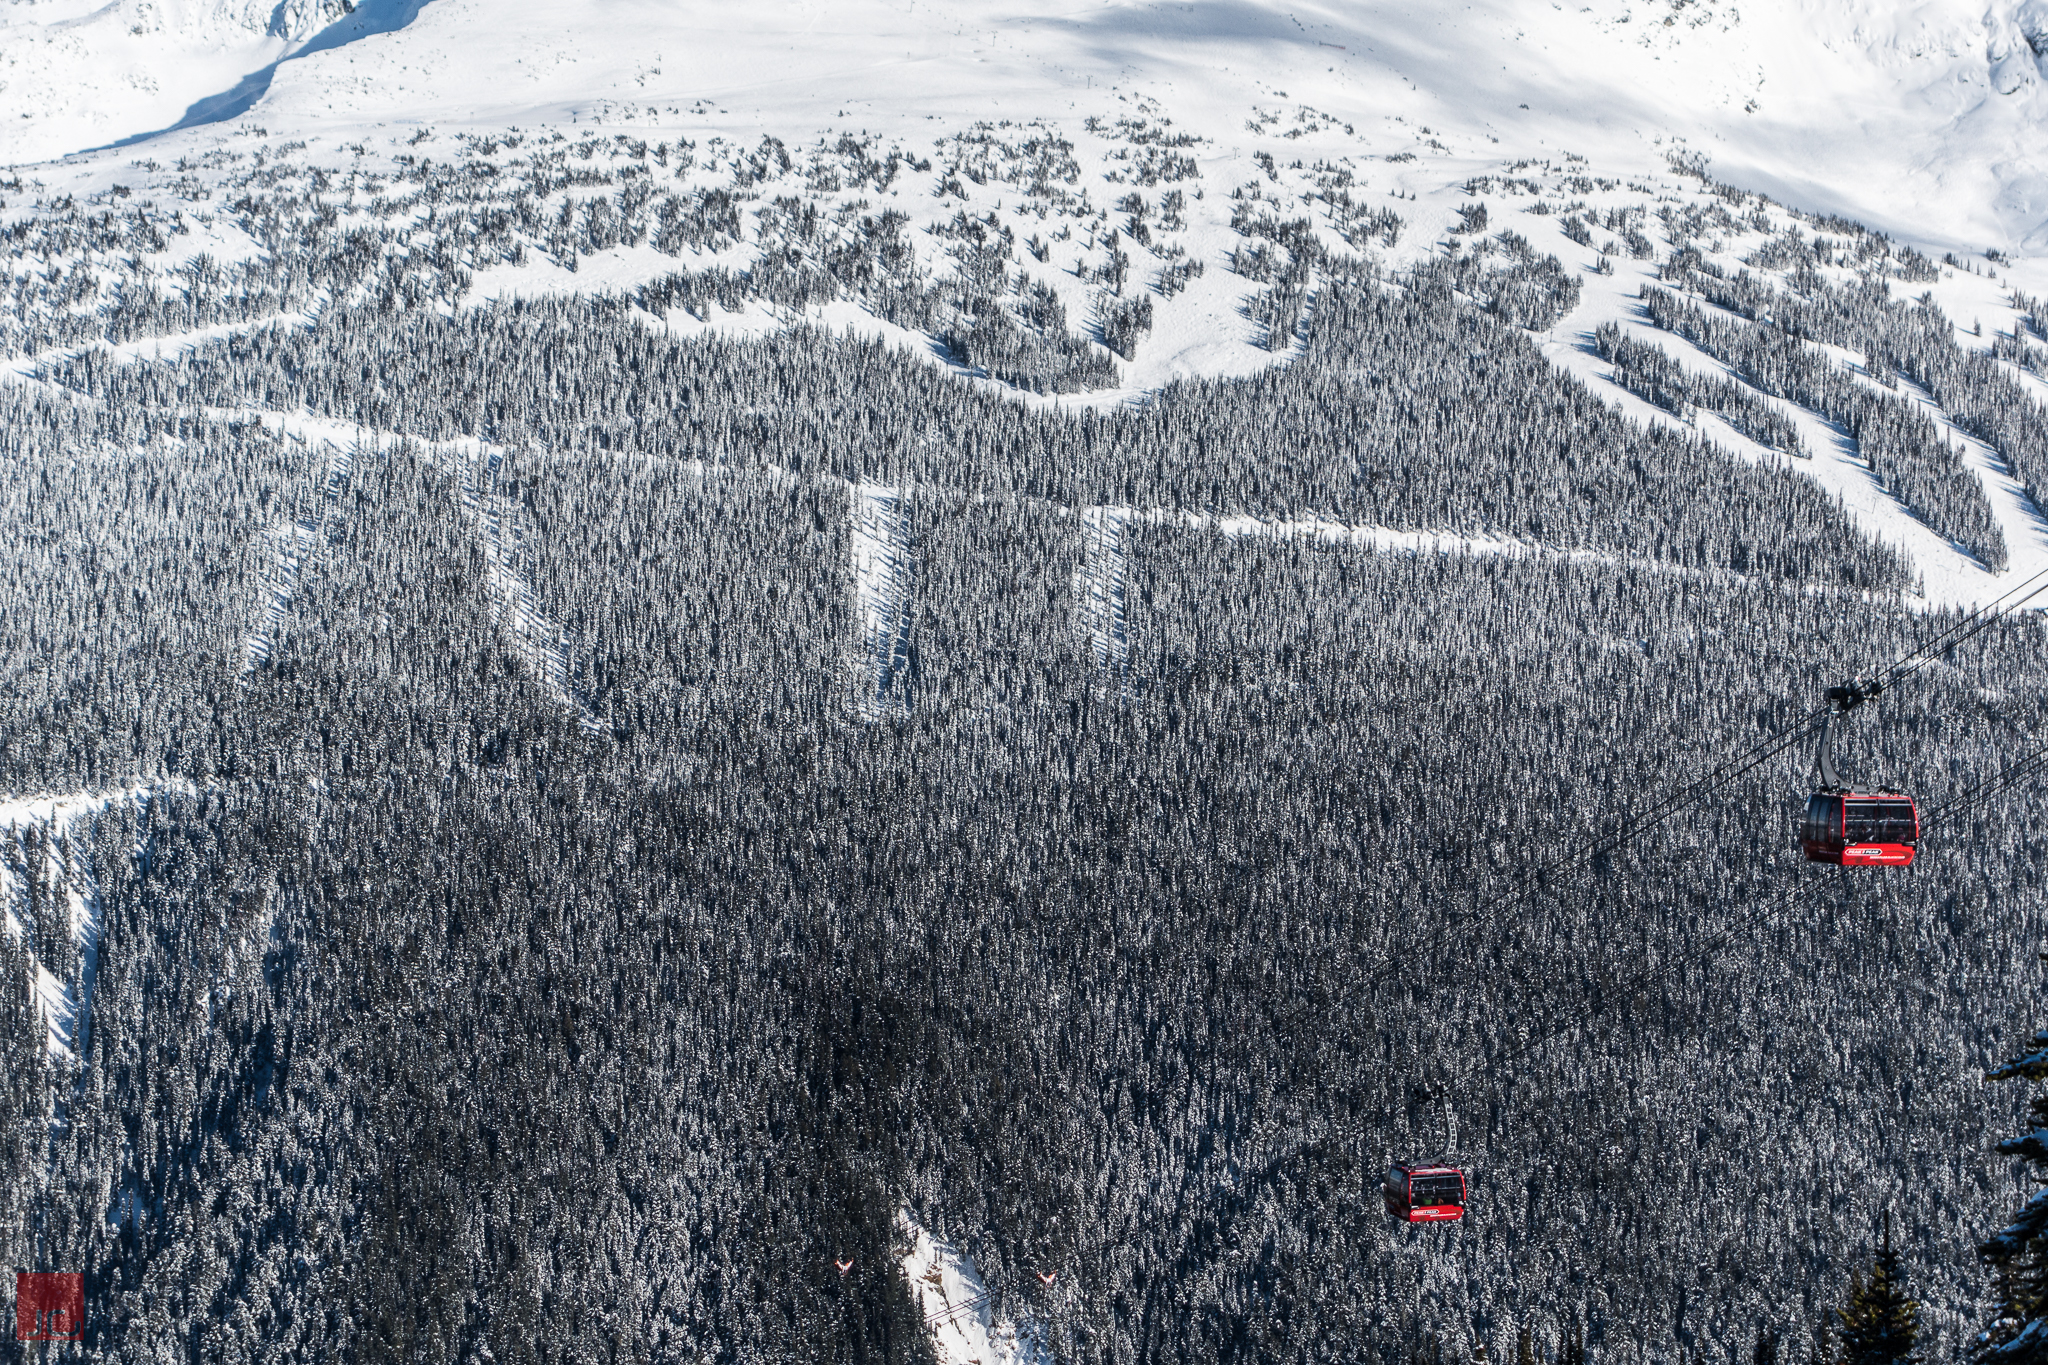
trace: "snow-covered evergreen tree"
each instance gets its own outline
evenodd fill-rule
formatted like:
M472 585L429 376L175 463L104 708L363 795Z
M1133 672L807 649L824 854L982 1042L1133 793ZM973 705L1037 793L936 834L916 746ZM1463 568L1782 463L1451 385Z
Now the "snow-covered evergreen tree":
M1979 1254L1993 1272L1997 1307L1989 1325L1977 1338L1972 1355L1973 1361L2012 1365L2048 1359L2048 1187L2035 1193L2006 1227L1980 1246ZM2029 1105L2030 1131L1999 1143L1998 1152L2025 1161L2037 1180L2048 1181L2048 1093L2037 1094ZM2048 1029L2034 1034L2028 1051L1986 1074L1988 1080L2048 1080Z
M1919 1303L1907 1294L1902 1260L1893 1246L1887 1214L1879 1247L1867 1274L1852 1273L1848 1304L1839 1313L1842 1325L1838 1365L1899 1365L1919 1359L1914 1353L1919 1333Z

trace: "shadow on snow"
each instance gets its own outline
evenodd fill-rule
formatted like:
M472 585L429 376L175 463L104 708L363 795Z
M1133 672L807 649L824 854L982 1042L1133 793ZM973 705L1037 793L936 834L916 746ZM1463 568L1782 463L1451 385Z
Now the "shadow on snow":
M330 25L286 55L245 77L231 89L193 102L179 121L165 128L137 134L89 150L96 151L133 146L173 132L229 120L247 111L268 92L277 70L284 64L370 37L406 28L430 0L364 0L353 12Z

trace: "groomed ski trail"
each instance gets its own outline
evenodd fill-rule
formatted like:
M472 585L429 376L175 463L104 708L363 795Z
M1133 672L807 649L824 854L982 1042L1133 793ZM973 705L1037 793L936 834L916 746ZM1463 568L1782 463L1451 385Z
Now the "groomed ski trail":
M874 719L891 710L902 710L910 660L911 592L916 572L907 490L857 483L850 486L852 521L851 554L865 663L858 708L865 719Z
M272 563L263 575L262 599L258 628L245 637L243 679L269 660L282 632L289 605L306 561L328 542L338 515L339 501L353 468L354 445L336 442L331 445L325 473L311 513L274 530L273 535L281 544Z
M1084 559L1077 573L1076 587L1082 621L1098 671L1114 681L1120 697L1128 691L1128 639L1125 610L1128 563L1124 526L1130 514L1128 509L1100 506L1084 509L1080 516L1084 527Z
M542 609L532 586L531 558L518 505L496 491L496 480L506 452L500 447L484 446L468 464L463 486L465 504L481 528L490 588L499 606L502 627L510 637L514 650L557 702L575 713L583 730L596 732L603 729L574 688L563 630Z
M1559 237L1542 245L1582 264L1583 302L1536 341L1554 366L1584 382L1600 399L1635 420L1707 439L1734 460L1796 470L1838 501L1859 532L1902 553L1920 575L1920 593L1902 599L1911 610L1972 609L1997 600L2012 587L2048 567L2048 525L1999 455L1961 432L1933 400L1904 381L1897 391L1933 418L1951 444L1962 448L1965 464L1979 479L2007 548L2008 567L1995 573L1934 529L1879 481L1857 443L1838 427L1802 405L1758 391L1723 362L1685 339L1651 324L1639 294L1645 283L1668 289L1711 316L1746 326L1753 324L1705 299L1666 283L1651 264L1622 260L1613 274L1602 275L1583 268L1591 252ZM1593 335L1603 322L1614 322L1630 338L1658 347L1690 375L1735 381L1795 424L1809 454L1805 459L1774 451L1741 434L1715 414L1703 413L1694 425L1632 394L1615 381L1613 367L1598 354ZM1835 347L1808 342L1849 377L1867 380L1860 356Z

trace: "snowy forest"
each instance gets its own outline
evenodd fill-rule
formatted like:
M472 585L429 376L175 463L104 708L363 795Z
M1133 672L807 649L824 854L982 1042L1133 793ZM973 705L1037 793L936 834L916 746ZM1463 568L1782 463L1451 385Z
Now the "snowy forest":
M1812 431L1850 444L1891 506L1991 573L2018 554L1950 427L1983 444L2033 504L2048 505L2043 304L2023 297L1990 350L1911 290L1943 267L1852 224L1815 222L1693 174L1693 207L1652 210L1570 166L1471 187L1462 225L1422 264L1387 263L1403 219L1324 164L1195 201L1186 139L1140 119L1106 133L1124 177L1098 207L1063 141L1044 129L983 130L922 156L873 146L738 148L716 185L655 190L692 163L679 146L507 138L381 172L320 167L295 147L152 171L186 197L14 202L0 339L19 364L0 388L1 882L0 1239L16 1266L83 1271L91 1358L146 1361L940 1362L903 1258L910 1223L971 1256L996 1313L1061 1365L1209 1362L1832 1362L1851 1295L1897 1279L1918 1299L1921 1357L1959 1360L1995 1318L1999 1287L1978 1252L2027 1196L2010 1153L2030 1093L1984 1080L2048 1022L2048 786L2011 778L2048 721L2048 627L1926 603L1915 564L1813 478ZM1970 626L1836 734L1844 772L1916 793L1926 829L1912 869L1822 869L1795 852L1812 750L1790 748L1674 806L1676 794L1809 716L1829 685L1878 672ZM1097 406L1051 400L1110 387L1185 291L1228 278L1265 367ZM477 273L544 254L568 269L628 241L676 260L633 286L475 298ZM1633 326L1587 336L1602 385L1566 372L1539 343L1619 261L1649 263ZM1450 1227L1390 1223L1379 1190L1391 1161L1432 1158L1467 1169L1470 1215ZM1030 273L1052 244L973 204L990 184L1093 253L1058 289ZM775 194L879 194L900 175L937 187L936 227ZM208 203L265 249L150 265ZM853 300L927 348L805 324L803 309ZM761 336L692 325L771 304L798 321ZM1198 210L1230 219L1228 255L1174 245Z

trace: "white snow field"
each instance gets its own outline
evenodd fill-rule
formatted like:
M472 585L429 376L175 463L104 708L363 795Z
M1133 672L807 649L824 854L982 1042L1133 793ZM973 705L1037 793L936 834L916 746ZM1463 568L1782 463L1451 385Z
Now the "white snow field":
M1793 466L1838 499L1863 531L1905 553L1921 572L1919 606L1967 607L1988 601L2048 569L2048 526L2004 463L1980 442L1957 430L1937 406L1906 384L1982 482L2009 551L2007 569L1995 574L1935 531L1884 489L1846 434L1807 410L1777 398L1764 399L1799 425L1810 459L1795 459L1763 447L1711 414L1700 414L1697 424L1715 445L1741 459ZM1638 339L1661 347L1688 371L1730 379L1728 368L1681 338L1650 324L1638 299L1638 290L1658 277L1651 262L1614 258L1612 275L1582 271L1583 302L1542 337L1542 350L1553 363L1593 385L1605 400L1641 421L1682 429L1688 424L1609 382L1613 370L1594 348L1594 331L1610 321ZM2006 311L1988 280L1965 272L1935 287L1951 317L1996 316ZM1516 224L1545 250L1574 265L1590 265L1597 253L1568 240L1556 226L1524 218ZM1861 374L1862 356L1836 351L1832 358L1852 373ZM1733 274L1743 266L1733 249L1716 257ZM1721 311L1695 296L1688 301L1711 312ZM2048 397L2048 386L2032 386L2037 398ZM1963 345L1981 344L1983 339L1961 336Z
M0 16L0 156L17 167L0 189L0 220L79 194L172 210L178 226L145 266L165 276L201 253L229 263L264 251L221 205L267 156L339 171L323 196L349 219L387 211L357 198L355 175L477 154L478 140L511 128L572 139L582 160L625 157L620 141L696 147L660 176L680 194L727 187L764 137L792 150L744 199L796 194L829 212L901 211L919 268L938 276L956 268L941 231L969 217L1015 242L1014 268L1085 320L1118 240L1111 206L1144 185L1156 240L1130 249L1144 273L1182 261L1202 268L1155 302L1156 321L1105 386L1052 398L1004 388L846 298L800 314L756 301L640 315L674 334L762 335L799 322L884 340L1033 406L1137 403L1180 377L1243 375L1288 360L1284 336L1269 349L1247 312L1258 286L1231 267L1239 209L1308 218L1325 246L1403 266L1442 250L1473 200L1581 280L1583 301L1539 339L1549 358L1642 422L1677 423L1613 385L1591 337L1608 320L1657 342L1687 368L1719 374L1720 364L1648 326L1635 295L1657 264L1569 241L1553 205L1571 202L1588 214L1711 204L1712 187L1673 168L1690 165L1808 212L1844 214L1953 262L1923 287L1978 347L2017 324L2012 295L2048 289L2048 0L1781 0L1771 5L1704 0L1280 3L1070 1L995 10L951 0L771 0L744 8L610 0L557 4L463 0L121 0L15 0ZM1943 424L1985 486L2012 559L1994 575L1880 487L1852 444L1810 414L1789 411L1813 458L1795 462L1870 532L1913 558L1928 606L1987 602L2048 565L2048 528L1996 454ZM534 237L518 259L480 262L467 301L564 292L622 292L680 269L750 265L752 222L735 239L666 253L640 241L565 261ZM828 162L843 137L883 155L948 160L989 130L1008 145L1043 134L1072 152L1053 218L1010 177L916 173L840 190ZM856 489L854 555L872 669L869 708L887 704L911 564L897 495ZM515 548L484 519L510 629L537 672L572 706L559 638L534 612ZM1113 588L1121 549L1096 511L1083 614L1101 663L1124 650ZM1334 212L1334 186L1362 207L1400 215L1401 230L1369 244ZM280 607L312 538L282 526L269 606ZM210 329L108 348L143 364L227 331ZM1730 272L1764 239L1744 221L1725 241L1691 242ZM1708 415L1700 430L1735 459L1783 461ZM1168 144L1181 164L1163 179L1141 164ZM279 622L266 612L248 644L258 662ZM1756 209L1773 233L1801 226L1783 209ZM0 380L28 374L44 356L9 361ZM22 259L14 271L57 271L61 262ZM1673 240L1644 220L1660 254ZM247 326L303 324L294 313Z
M228 111L254 91L243 83L350 15L344 0L18 0L0 10L0 107L6 130L0 154L10 160L38 160L171 127L190 116L202 118Z
M1079 0L997 8L956 0L765 0L741 7L631 0L366 0L348 14L343 0L17 0L0 11L0 162L38 162L240 109L279 135L341 134L383 126L491 126L635 121L742 137L851 127L890 137L975 119L1060 118L1150 99L1228 154L1255 105L1326 110L1384 152L1406 143L1451 155L1546 156L1570 149L1615 173L1658 167L1673 148L1708 157L1719 177L1805 208L1843 213L1901 237L1962 249L2048 250L2048 0L1539 0L1131 3Z

